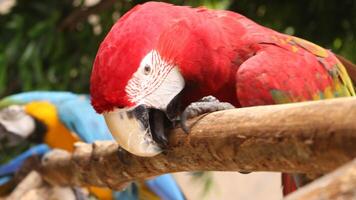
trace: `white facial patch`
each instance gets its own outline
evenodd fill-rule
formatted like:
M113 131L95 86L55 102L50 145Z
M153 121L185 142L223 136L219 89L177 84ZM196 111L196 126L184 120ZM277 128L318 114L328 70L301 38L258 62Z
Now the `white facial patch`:
M0 111L0 123L4 126L6 130L19 136L23 138L27 138L35 129L35 122L33 118L25 113L25 111L23 107L18 105L13 105L6 108L5 108Z
M164 111L170 102L184 87L185 83L183 77L179 71L178 67L163 60L157 51L152 50L143 58L137 71L133 75L133 77L129 80L126 88L126 92L130 99L130 101L135 103L136 105L143 104L149 107L153 107Z

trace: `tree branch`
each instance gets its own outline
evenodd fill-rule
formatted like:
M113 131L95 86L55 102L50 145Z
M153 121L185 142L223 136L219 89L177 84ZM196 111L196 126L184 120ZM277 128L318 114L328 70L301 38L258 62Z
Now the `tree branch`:
M43 161L40 170L48 181L62 185L86 185L107 186L114 189L119 189L129 182L171 172L186 171L272 171L307 173L326 173L338 167L356 157L356 98L340 98L338 99L279 105L243 108L212 113L205 116L190 120L191 132L188 136L180 128L172 130L169 142L169 148L166 152L151 158L139 157L126 153L118 153L118 144L111 142L99 142L92 144L77 143L73 154L58 150L47 155Z
M356 199L356 158L353 161L339 168L333 172L321 178L316 180L310 184L304 187L288 196L285 200L323 200L346 199Z
M34 171L31 171L26 177L15 189L7 199L10 200L14 200L21 199L22 196L31 190L36 188L40 186L43 183L40 174Z

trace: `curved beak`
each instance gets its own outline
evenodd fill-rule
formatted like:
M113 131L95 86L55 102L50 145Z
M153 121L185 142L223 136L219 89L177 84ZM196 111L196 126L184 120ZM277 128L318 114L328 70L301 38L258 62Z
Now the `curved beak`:
M139 156L150 157L159 154L168 143L165 132L167 128L171 127L173 119L177 116L179 97L180 92L184 89L185 82L183 77L177 67L173 67L165 76L160 78L163 79L157 88L152 92L136 101L132 100L138 106L120 109L117 108L112 111L103 114L106 122L111 133L120 146L131 153Z
M139 156L148 157L154 156L163 151L159 146L153 139L150 127L149 120L149 110L146 106L142 105L137 106L132 108L114 109L113 111L107 112L103 114L107 125L111 133L120 146L131 153Z

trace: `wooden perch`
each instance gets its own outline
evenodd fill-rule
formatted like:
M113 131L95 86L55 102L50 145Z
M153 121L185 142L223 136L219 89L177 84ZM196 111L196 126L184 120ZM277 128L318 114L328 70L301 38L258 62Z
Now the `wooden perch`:
M188 136L179 128L172 130L169 142L170 148L165 152L152 158L138 157L122 151L118 151L118 145L113 142L99 142L92 144L77 143L73 154L59 150L52 152L45 156L40 170L48 181L62 185L84 185L107 186L114 189L119 189L131 181L151 177L165 173L184 171L276 171L320 174L333 170L356 157L356 98L340 98L338 99L279 105L243 108L212 113L207 115L190 120L191 132Z
M40 174L34 171L31 171L26 177L15 189L7 199L8 200L16 200L21 199L21 197L25 195L28 192L38 187L43 183Z
M356 199L356 158L353 161L343 166L331 173L317 180L295 192L288 196L285 200L323 200L346 199Z

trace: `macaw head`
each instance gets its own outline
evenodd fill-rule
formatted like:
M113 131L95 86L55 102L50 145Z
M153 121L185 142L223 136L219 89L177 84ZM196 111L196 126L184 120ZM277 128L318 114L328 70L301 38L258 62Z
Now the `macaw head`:
M112 134L121 147L134 154L141 156L154 156L162 151L157 136L161 135L180 111L179 104L180 95L186 97L185 90L197 91L190 94L189 102L209 94L222 84L225 80L216 83L215 78L226 72L222 70L208 67L211 62L215 62L204 48L209 46L207 35L200 33L188 19L182 20L172 19L168 22L161 24L162 18L158 12L151 12L150 21L145 20L143 24L138 20L128 23L132 18L133 13L126 15L116 23L101 44L96 56L91 76L91 90L92 104L98 113L102 113ZM183 105L190 104L185 101ZM151 22L157 20L156 24ZM153 23L153 28L149 23Z
M158 42L160 33L169 23L167 18L171 18L171 15L166 18L156 15L151 11L144 16L130 11L115 24L100 46L95 59L91 76L90 88L92 103L97 112L102 113L109 128L111 133L121 147L134 154L141 156L154 156L162 151L156 140L155 136L162 135L165 128L165 123L169 121L170 116L169 114L174 108L174 100L183 89L186 84L179 68L175 65L161 58L159 52L154 49ZM147 21L145 17L151 18L151 21Z
M10 106L0 110L0 124L1 130L0 137L0 141L2 140L5 142L1 142L7 146L12 146L16 145L22 140L28 137L34 132L35 128L35 120L30 116L26 114L23 107L18 105L14 105Z
M5 147L13 147L18 145L22 143L27 143L27 141L41 142L43 136L47 130L47 128L44 123L39 120L27 112L27 106L20 104L13 104L0 109L0 128L1 126L0 138L1 144Z
M71 151L73 150L73 144L79 139L70 130L66 128L60 120L56 107L51 103L47 101L30 101L32 102L25 103L15 102L1 108L0 111L0 125L1 129L0 136L0 141L4 141L3 144L8 147L30 142L37 143L45 143L52 147L65 149ZM4 99L7 101L10 99Z
M152 156L161 152L161 149L154 137L163 134L166 124L171 116L167 114L173 111L174 107L174 100L183 89L185 84L184 80L177 66L167 62L162 59L157 51L146 48L142 53L139 51L138 57L122 49L108 45L108 40L104 40L98 52L95 60L91 78L91 89L92 103L94 107L99 113L103 113L105 120L112 134L121 147L134 154L141 156Z

